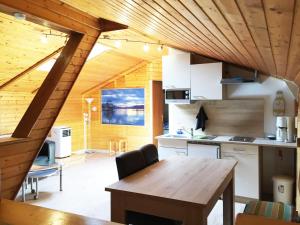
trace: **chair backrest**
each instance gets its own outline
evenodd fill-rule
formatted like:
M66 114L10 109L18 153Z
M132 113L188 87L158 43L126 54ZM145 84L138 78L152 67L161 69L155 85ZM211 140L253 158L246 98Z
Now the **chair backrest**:
M146 167L146 163L145 158L142 152L143 151L136 150L134 151L127 152L121 155L116 157L116 162L118 173L119 179L122 179Z
M143 154L146 162L146 166L152 165L153 164L159 161L158 152L157 147L153 144L148 144L140 148L140 150Z

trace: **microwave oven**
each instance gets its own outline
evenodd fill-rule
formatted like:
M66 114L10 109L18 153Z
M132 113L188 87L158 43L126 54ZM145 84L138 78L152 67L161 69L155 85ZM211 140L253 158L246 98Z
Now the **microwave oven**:
M190 89L168 89L166 90L165 91L165 103L170 104L170 103L183 104L189 104L190 102Z

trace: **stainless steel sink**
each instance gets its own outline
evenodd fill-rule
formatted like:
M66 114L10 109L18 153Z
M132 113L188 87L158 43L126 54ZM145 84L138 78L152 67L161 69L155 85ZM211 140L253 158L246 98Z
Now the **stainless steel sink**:
M212 140L216 138L218 136L208 135L203 135L205 136L197 135L199 136L194 136L193 139L198 140Z
M165 135L164 136L164 137L177 138L186 138L189 136L183 135L177 134L179 135L175 134L167 134Z

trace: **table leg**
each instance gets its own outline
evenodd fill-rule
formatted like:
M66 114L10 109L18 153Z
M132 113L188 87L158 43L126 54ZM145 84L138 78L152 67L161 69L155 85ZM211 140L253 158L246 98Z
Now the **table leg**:
M119 193L111 193L111 221L114 222L121 223L125 224L126 222L126 214L125 210L126 210L124 206L124 201L121 194Z
M234 175L233 173L232 178L225 190L223 194L223 225L234 225L235 214L234 211Z
M22 200L24 203L26 199L25 198L25 180L22 185Z
M62 184L62 165L60 165L60 191L63 191Z
M39 193L38 186L38 178L36 178L36 192L34 198L37 199L38 199L39 195L38 197L39 194L38 191Z
M190 207L186 212L186 216L184 220L183 219L183 224L186 225L207 225L207 215L206 217L203 213L204 207L202 210L198 209L193 208L195 207Z

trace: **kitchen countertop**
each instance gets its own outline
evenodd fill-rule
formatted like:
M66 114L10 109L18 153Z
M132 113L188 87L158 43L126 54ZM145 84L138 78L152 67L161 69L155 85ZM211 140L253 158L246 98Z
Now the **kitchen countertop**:
M254 142L247 142L229 141L229 139L233 137L231 136L218 136L212 140L206 139L193 138L189 136L179 135L174 135L164 134L166 135L161 135L156 137L156 139L178 140L192 141L196 141L200 143L202 142L211 143L222 143L239 144L252 145L263 146L278 147L293 148L297 148L296 142L292 143L280 142L275 140L271 140L264 138L256 138Z

